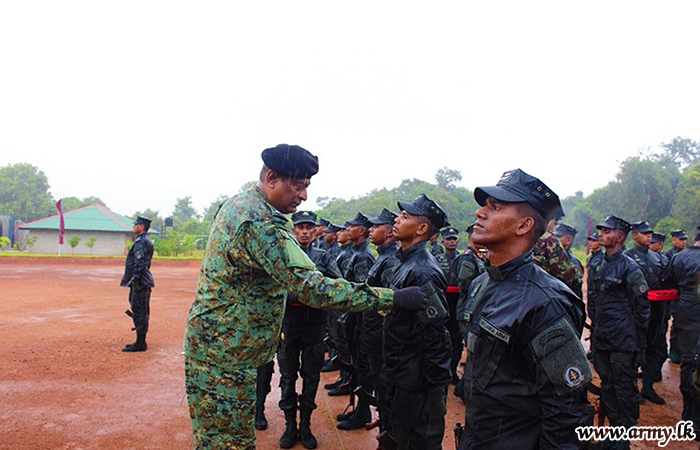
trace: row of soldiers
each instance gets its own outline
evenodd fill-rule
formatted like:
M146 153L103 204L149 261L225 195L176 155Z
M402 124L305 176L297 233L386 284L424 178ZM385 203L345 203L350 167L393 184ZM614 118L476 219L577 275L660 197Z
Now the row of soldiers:
M547 230L535 243L531 257L542 269L561 281L577 295L572 306L591 319L591 359L602 381L602 397L611 425L635 426L639 416L639 397L637 389L637 368L642 367L642 397L660 405L666 402L654 391L653 384L661 380L661 368L667 357L666 336L673 305L663 293L661 288L685 286L693 270L697 277L697 251L687 258L673 258L684 249L688 238L684 230L672 231L673 247L661 255L665 236L654 232L647 221L630 223L612 215L596 227L600 231L587 236L591 253L585 266L572 254L571 247L578 230L562 222L563 212L560 208L547 224ZM281 448L292 448L299 439L306 448L316 448L318 442L309 428L321 371L342 371L337 381L325 386L330 395L357 395L357 406L338 415L338 429L350 430L380 426L380 448L392 448L402 433L390 432L388 412L397 421L396 395L405 381L412 391L425 384L423 380L411 382L411 370L403 371L399 380L391 378L391 358L409 360L426 356L411 354L410 332L404 328L402 337L392 334L392 317L386 318L375 311L356 313L327 312L307 307L289 294L278 353L281 391L279 406L284 411L286 426L280 441ZM361 213L342 225L333 224L309 211L296 212L292 217L293 230L301 247L324 275L379 287L400 288L409 285L426 285L425 281L409 280L411 269L401 277L401 267L406 265L401 243L394 235L398 214L385 209L377 217ZM439 398L448 382L455 384L455 393L468 403L457 369L469 333L464 321L472 281L484 271L488 251L472 241L473 224L466 230L470 236L468 248L463 252L457 251L459 230L449 226L425 240L434 259L421 263L441 269L428 285L439 291L437 304L444 303L444 334L438 325L436 343L441 353L437 358L450 366L441 368L440 375L449 374L449 379L434 383L424 394ZM683 420L690 420L697 403L692 384L692 361L698 349L690 346L688 334L681 331L681 350L676 349L677 329L686 330L688 325L672 327L671 356L680 351L683 356L681 366L681 390L684 401ZM426 217L438 210L433 228L447 224L447 216L437 204L423 195L412 202L398 202L400 211L410 210ZM272 373L272 362L259 369L256 428L265 429L264 405ZM433 442L442 442L443 422L433 430ZM686 303L695 304L697 295L686 285ZM583 281L587 270L587 307L583 301ZM303 380L302 392L298 395L294 389L299 374ZM377 406L379 420L372 424L371 405ZM630 232L635 245L625 250L624 242ZM325 344L331 347L329 358L324 362ZM449 337L449 345L439 339L442 334ZM627 443L621 441L614 444L624 447ZM376 256L369 246L375 244ZM406 403L398 410L408 410Z

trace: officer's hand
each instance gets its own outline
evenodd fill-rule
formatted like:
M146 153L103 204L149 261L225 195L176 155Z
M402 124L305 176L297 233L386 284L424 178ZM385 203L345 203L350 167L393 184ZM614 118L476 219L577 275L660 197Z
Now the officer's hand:
M408 310L421 310L425 308L427 304L427 299L423 291L420 287L413 286L397 290L394 293L394 308Z

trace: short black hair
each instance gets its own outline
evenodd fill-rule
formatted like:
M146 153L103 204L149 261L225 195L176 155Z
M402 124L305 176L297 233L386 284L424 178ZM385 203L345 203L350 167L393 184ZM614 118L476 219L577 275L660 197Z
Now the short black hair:
M531 217L534 221L532 239L533 246L537 241L547 230L548 220L543 217L533 206L525 202L520 203L515 203L517 206L522 218L527 217Z

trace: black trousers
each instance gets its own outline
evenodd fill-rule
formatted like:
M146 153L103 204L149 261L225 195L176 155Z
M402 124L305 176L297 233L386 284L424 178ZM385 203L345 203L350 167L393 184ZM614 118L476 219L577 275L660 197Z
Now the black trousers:
M280 377L281 396L278 406L283 410L297 409L297 404L301 409L306 408L312 410L316 408L315 399L319 385L321 369L324 363L325 346L323 341L325 329L325 323L312 324L306 323L284 323L282 327L284 338L280 343L277 354ZM300 374L303 381L302 391L301 395L297 395L296 388L296 381Z
M256 393L257 401L264 403L264 401L267 396L271 391L271 381L274 371L274 361L271 361L257 368L256 385Z
M446 294L449 310L449 318L446 325L450 335L451 345L451 374L454 381L457 375L457 369L463 353L463 337L460 331L459 324L456 311L459 298L459 294L453 293Z
M637 382L637 352L615 352L599 350L594 347L594 366L601 380L601 400L608 413L611 426L621 426L628 427L635 426L639 418L639 394Z
M393 386L386 386L386 402L384 415L387 416L389 424L387 430L397 445L397 450L441 450L445 429L446 399L446 388L435 388L429 391L422 391L408 390Z
M130 308L132 312L134 325L137 335L145 335L148 331L149 327L151 287L143 286L134 287L133 284L130 288L129 299Z
M700 407L699 394L693 385L693 371L695 368L694 360L696 355L700 354L700 330L677 329L677 340L678 348L681 358L680 389L683 400L683 405L682 420L693 420L693 425L696 430L700 428Z
M649 324L647 332L647 344L645 356L645 363L642 369L646 373L651 375L655 373L660 374L661 368L668 357L668 346L666 338L668 329L669 315L668 311L669 305L665 302L651 302Z

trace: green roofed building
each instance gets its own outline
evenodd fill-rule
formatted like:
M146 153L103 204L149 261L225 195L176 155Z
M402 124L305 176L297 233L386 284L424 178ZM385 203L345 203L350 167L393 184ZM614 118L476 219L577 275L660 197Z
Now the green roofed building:
M60 218L58 214L18 226L22 234L29 233L23 238L35 236L39 239L28 249L30 253L76 255L126 255L128 242L133 241L133 220L115 213L100 204L94 204L63 213L65 228L63 245L59 245L59 238ZM79 237L81 242L73 249L69 244L69 240L74 237ZM94 244L91 248L85 245L94 239Z

